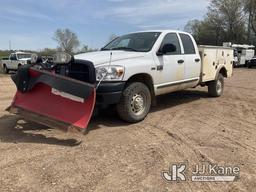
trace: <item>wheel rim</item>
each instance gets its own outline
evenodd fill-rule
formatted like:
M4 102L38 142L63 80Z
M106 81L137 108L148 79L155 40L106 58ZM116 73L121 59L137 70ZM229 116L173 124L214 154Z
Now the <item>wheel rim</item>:
M217 92L219 95L222 91L222 83L219 79L217 82L216 90L217 88Z
M138 94L134 94L131 100L131 108L132 112L136 115L139 115L143 114L144 110L145 112L146 105L145 107L146 102L146 98L145 94L141 93L136 93Z

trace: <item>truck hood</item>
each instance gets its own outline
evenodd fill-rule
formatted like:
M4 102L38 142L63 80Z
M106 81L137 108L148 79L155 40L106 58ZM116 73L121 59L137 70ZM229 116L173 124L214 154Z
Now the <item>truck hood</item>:
M129 59L144 57L146 53L144 52L139 52L121 51L116 51L117 50L113 51L101 51L85 53L73 56L76 58L74 59L78 59L87 60L93 62L95 66L107 63L109 63L110 59L111 52L112 52L112 62Z

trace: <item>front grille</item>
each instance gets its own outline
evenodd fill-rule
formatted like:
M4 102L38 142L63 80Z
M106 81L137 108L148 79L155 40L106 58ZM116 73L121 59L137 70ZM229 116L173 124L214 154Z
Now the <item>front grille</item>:
M96 79L95 70L93 63L88 61L80 60L75 60L71 63L67 64L63 65L64 64L56 66L56 71L55 69L56 74L59 74L65 76L81 81L89 83L94 84L96 83Z

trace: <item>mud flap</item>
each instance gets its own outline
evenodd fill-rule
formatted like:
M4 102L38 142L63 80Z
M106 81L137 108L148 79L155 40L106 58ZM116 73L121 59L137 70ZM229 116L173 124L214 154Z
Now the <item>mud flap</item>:
M18 90L11 105L7 110L12 113L18 114L29 120L54 128L69 130L77 130L82 131L86 130L94 109L96 97L95 85L78 81L73 79L34 68L30 68L26 69L24 68L12 77L16 85Z

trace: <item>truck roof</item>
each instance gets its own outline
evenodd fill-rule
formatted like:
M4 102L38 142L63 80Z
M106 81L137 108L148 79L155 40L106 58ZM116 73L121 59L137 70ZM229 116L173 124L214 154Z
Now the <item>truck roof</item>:
M169 33L181 33L190 34L188 33L183 31L177 30L161 30L157 29L159 30L148 30L133 32L134 33L149 32L154 32Z
M252 49L256 47L253 45L239 44L233 44L232 47L235 48L239 48L248 49Z
M32 53L26 52L24 52L18 51L13 53L18 54L30 54Z

